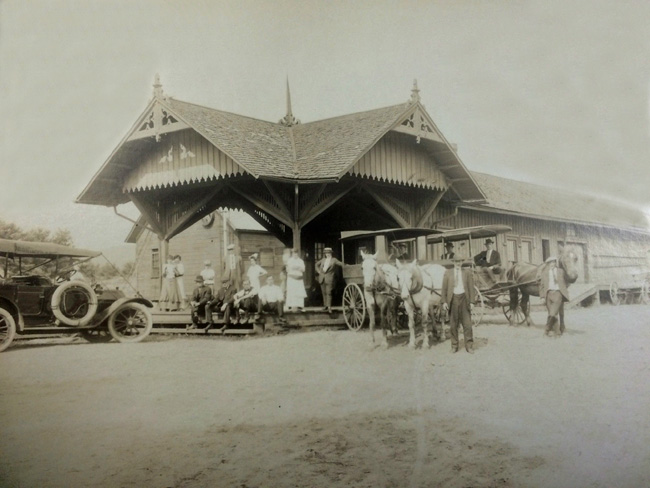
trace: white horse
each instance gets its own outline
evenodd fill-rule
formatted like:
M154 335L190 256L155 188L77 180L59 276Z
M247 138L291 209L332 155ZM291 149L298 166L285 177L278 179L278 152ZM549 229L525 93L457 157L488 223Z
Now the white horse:
M368 310L371 336L371 345L375 346L374 326L375 328L375 315L374 306L376 305L380 313L380 322L382 330L382 337L381 347L385 349L388 345L386 327L388 307L395 307L395 297L398 291L397 268L389 264L377 264L377 254L367 254L361 250L362 262L362 269L364 281L364 295Z
M409 348L415 348L415 314L418 309L421 313L423 332L423 348L430 347L428 322L435 323L432 311L434 303L433 291L441 289L445 268L437 264L430 264L420 267L415 260L409 263L403 264L397 259L398 281L401 296L408 316L408 323L410 335ZM443 340L442 331L437 330L438 340Z

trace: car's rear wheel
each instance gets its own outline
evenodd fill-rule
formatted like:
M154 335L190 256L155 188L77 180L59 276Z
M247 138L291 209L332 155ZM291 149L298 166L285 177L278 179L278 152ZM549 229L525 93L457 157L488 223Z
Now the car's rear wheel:
M16 326L15 321L13 317L8 311L3 308L0 308L0 352L1 352L8 348L11 344L15 336L16 330Z
M138 303L127 303L118 308L109 318L108 323L108 329L112 337L119 342L126 343L132 343L141 341L152 331L153 321L150 311L145 305Z

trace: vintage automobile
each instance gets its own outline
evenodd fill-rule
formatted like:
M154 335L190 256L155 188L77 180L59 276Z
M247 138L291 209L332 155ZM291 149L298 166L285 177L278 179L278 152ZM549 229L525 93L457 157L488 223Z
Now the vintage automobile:
M149 310L154 305L143 297L127 298L121 290L108 290L75 278L74 263L79 263L102 255L97 252L50 243L19 241L0 239L0 257L5 257L3 277L0 281L0 351L7 349L17 335L69 334L78 333L90 342L107 342L113 339L124 343L141 341L152 331L152 317ZM36 274L35 270L46 265L53 266L57 277L54 281L44 275ZM18 274L8 277L8 260L17 261ZM27 270L23 271L24 262L30 262Z

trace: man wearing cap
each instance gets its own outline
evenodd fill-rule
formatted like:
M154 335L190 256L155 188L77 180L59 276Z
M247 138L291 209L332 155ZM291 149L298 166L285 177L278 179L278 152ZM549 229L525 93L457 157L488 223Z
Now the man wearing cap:
M215 273L214 269L212 268L212 264L210 260L204 260L204 269L200 273L203 279L206 286L209 286L212 291L214 291L214 287Z
M317 279L320 285L324 306L328 313L331 313L332 290L334 286L336 266L341 267L342 263L337 259L332 256L332 250L329 246L324 249L324 257L316 263L316 271L318 275Z
M474 263L480 267L479 270L480 276L488 287L493 286L496 282L503 281L502 276L502 268L500 255L493 247L494 241L489 238L485 242L486 250L481 252L474 257Z
M214 324L212 317L212 312L220 312L224 314L223 318L224 322L219 331L223 332L230 323L231 308L233 304L233 300L236 290L229 277L225 276L222 279L222 287L215 293L214 297L208 305L207 307L208 324L206 331L210 329Z
M449 313L449 323L451 335L451 352L454 353L458 351L459 341L459 337L458 333L459 323L463 325L463 334L465 342L465 347L468 353L473 354L473 337L471 313L475 299L475 292L473 275L468 267L462 267L463 257L453 257L454 267L446 269L443 279L440 302L444 311Z
M230 243L227 247L227 255L223 264L222 276L227 277L235 288L238 289L241 287L242 273L241 257L235 252L235 245Z
M451 242L447 241L446 243L445 241L445 252L441 255L441 259L453 259L455 254L453 250L454 246L455 245Z
M192 320L194 324L204 321L210 323L211 321L211 313L208 304L212 298L212 291L210 287L205 284L203 276L199 275L195 278L196 286L192 294L192 298L190 303L192 311Z
M545 302L548 312L547 322L545 332L546 337L554 334L559 337L565 332L564 313L564 302L569 300L569 296L565 273L557 265L557 257L549 257L541 267L539 268L537 278L539 289L539 295ZM556 325L558 313L559 315L559 329Z

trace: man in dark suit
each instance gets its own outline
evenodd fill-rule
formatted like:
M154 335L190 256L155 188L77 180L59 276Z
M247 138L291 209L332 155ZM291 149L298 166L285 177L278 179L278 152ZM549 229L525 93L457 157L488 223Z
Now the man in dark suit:
M218 331L224 332L225 330L230 324L231 309L234 296L237 290L233 285L230 278L227 276L222 277L222 287L215 293L213 298L207 308L209 311L209 322L206 328L206 333L214 324L212 317L212 312L220 312L224 314L224 323Z
M493 286L497 282L503 281L503 270L499 253L493 249L494 240L488 238L485 242L486 250L481 252L474 257L474 264L479 267L479 272L487 287Z
M193 292L191 302L191 313L193 325L189 328L195 328L197 324L205 321L208 325L208 329L211 321L211 312L209 307L209 303L212 298L212 290L210 286L205 285L203 276L199 275L195 279L196 287Z
M458 351L459 339L458 330L459 322L462 324L465 343L465 347L468 353L473 354L473 337L471 313L476 296L473 275L469 267L462 267L463 258L459 257L453 257L454 267L446 270L443 279L440 302L444 311L449 311L451 339L452 346L450 350L454 353Z
M316 270L318 275L317 279L320 285L323 298L323 302L325 309L329 312L331 312L332 291L334 286L336 266L343 266L340 261L332 256L332 249L327 246L324 250L324 257L316 263Z

